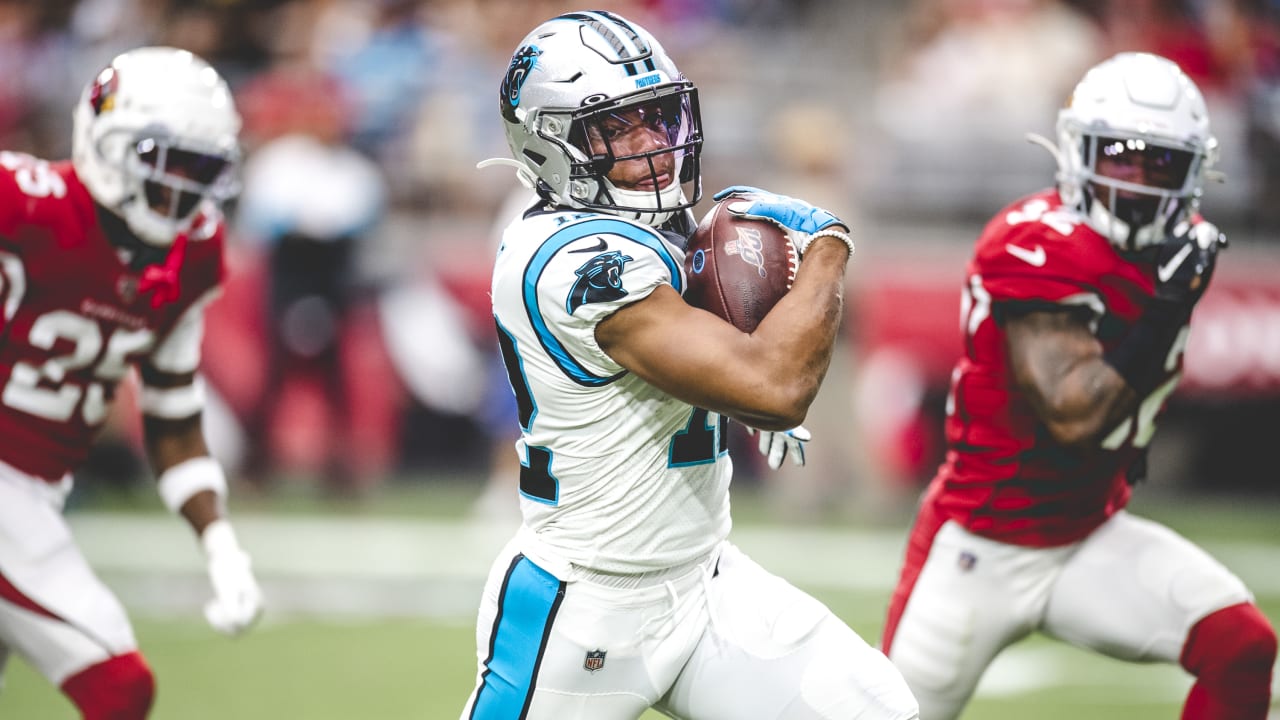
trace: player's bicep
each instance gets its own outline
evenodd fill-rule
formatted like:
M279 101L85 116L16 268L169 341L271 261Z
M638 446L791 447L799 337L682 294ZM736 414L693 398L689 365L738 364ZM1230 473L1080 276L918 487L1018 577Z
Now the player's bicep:
M595 333L598 344L614 361L650 384L689 404L738 418L771 415L771 383L767 373L772 364L763 357L756 358L759 342L711 313L688 305L671 286L659 286L647 297L617 310L598 324Z
M1062 309L1026 309L1004 313L1002 318L1009 360L1015 379L1020 387L1038 394L1050 394L1072 367L1084 360L1102 355L1102 348L1082 316L1063 307Z
M1054 437L1063 444L1073 445L1088 441L1109 424L1125 397L1123 382L1104 360L1102 346L1093 334L1087 316L1066 307L1058 309L1043 309L1009 313L1004 319L1007 356L1015 383Z
M138 363L141 380L139 404L142 414L145 446L149 461L157 474L185 460L209 454L202 430L202 413L205 403L203 382L194 371L184 372L171 372L157 367L152 356Z
M180 420L199 414L203 410L205 395L202 381L197 374L200 362L204 325L204 308L217 294L211 292L187 309L170 330L149 354L138 362L142 380L140 404L143 415L159 419Z

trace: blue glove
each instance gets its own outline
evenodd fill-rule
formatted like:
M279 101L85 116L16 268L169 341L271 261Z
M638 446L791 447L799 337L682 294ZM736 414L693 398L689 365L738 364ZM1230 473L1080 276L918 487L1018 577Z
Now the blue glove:
M832 236L842 240L852 254L854 247L847 226L832 213L799 199L773 193L750 186L731 186L716 193L712 199L720 201L737 194L743 199L726 204L726 209L733 215L772 222L784 230L801 256L816 237Z
M770 468L776 470L780 468L785 457L789 456L794 464L798 466L805 466L805 456L804 443L810 441L812 437L810 432L801 425L786 431L759 431L748 426L746 431L751 435L759 434L759 452L767 458L767 462Z

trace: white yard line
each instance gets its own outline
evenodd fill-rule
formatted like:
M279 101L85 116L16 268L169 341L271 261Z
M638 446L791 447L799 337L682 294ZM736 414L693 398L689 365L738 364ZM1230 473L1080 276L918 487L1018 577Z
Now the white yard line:
M238 534L253 556L256 568L264 577L423 580L440 578L483 579L493 557L509 537L513 527L464 521L244 515L235 518ZM800 585L846 590L887 591L893 587L905 537L901 531L756 526L742 526L730 537L759 563ZM184 524L169 516L95 513L74 513L68 519L91 564L102 571L137 573L187 572L199 567L198 547ZM1258 595L1280 595L1280 545L1206 541L1202 545L1241 577Z

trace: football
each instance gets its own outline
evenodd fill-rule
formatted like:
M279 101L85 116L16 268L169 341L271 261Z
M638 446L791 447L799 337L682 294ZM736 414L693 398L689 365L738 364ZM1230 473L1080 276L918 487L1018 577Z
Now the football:
M726 203L744 200L741 195L729 197L713 206L702 219L687 245L685 263L687 282L684 298L691 305L712 312L744 332L752 333L768 312L792 286L799 263L796 251L783 230L769 221L748 219L732 215L725 207Z

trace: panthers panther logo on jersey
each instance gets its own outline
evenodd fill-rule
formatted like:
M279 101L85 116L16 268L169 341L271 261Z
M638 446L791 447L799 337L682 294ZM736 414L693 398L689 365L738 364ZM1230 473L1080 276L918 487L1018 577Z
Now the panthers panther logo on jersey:
M618 251L609 251L595 256L575 271L579 278L571 288L566 305L567 313L572 314L579 307L585 304L614 301L626 296L627 292L622 286L621 276L624 265L633 258Z

